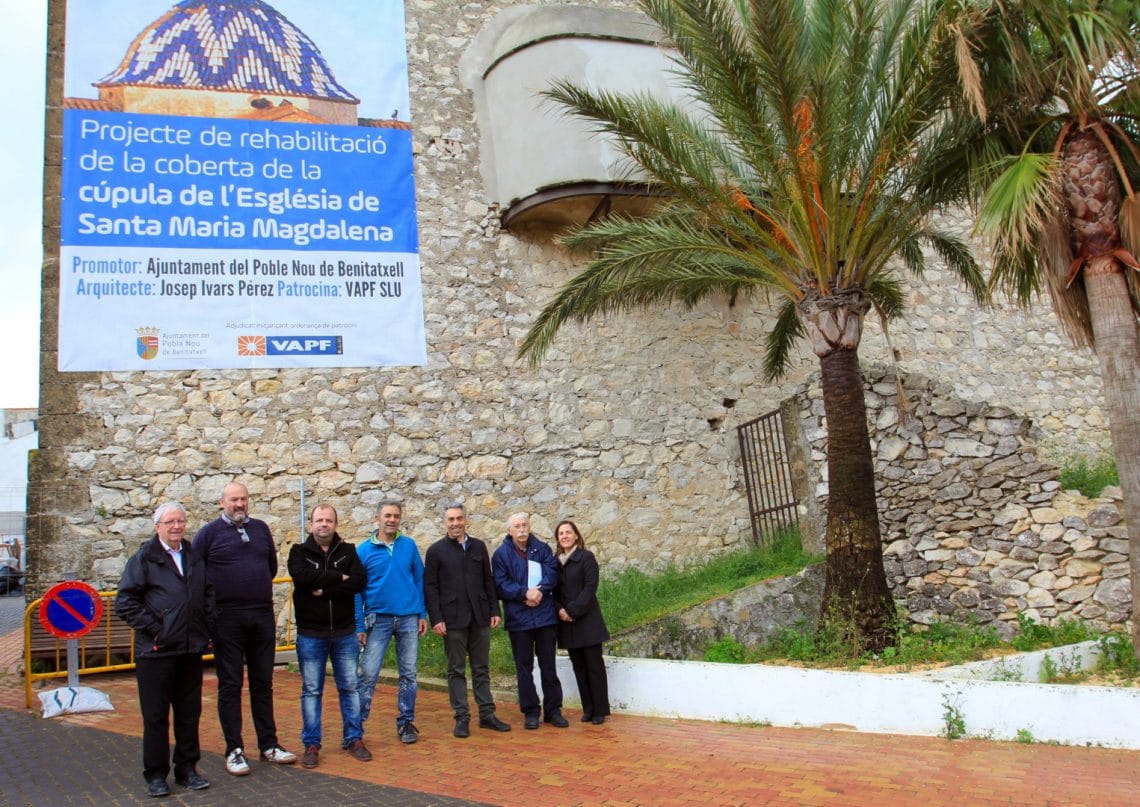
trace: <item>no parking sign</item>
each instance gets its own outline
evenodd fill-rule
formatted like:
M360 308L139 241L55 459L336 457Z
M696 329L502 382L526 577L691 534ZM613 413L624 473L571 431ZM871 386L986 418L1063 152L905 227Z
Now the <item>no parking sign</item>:
M61 639L74 639L85 635L96 626L101 618L103 609L102 599L96 589L85 582L77 581L65 581L52 586L42 598L39 609L39 619L41 624L48 633Z

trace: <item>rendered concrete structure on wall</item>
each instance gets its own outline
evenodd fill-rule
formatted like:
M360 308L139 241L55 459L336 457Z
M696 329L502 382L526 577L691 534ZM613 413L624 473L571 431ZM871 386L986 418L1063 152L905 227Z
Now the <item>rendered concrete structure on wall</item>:
M474 40L461 63L464 81L472 90L480 128L481 170L490 197L502 207L504 226L539 221L549 224L582 223L596 210L636 212L651 202L609 141L590 131L588 123L571 117L540 94L558 79L607 92L646 92L658 97L683 98L685 94L671 74L669 52L659 43L660 32L639 14L566 5L515 7L497 14Z

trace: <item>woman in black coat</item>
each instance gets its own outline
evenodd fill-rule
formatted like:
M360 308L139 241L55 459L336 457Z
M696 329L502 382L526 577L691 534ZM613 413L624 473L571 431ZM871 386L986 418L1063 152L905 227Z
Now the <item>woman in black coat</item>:
M607 678L602 653L602 643L610 638L596 595L599 579L599 567L593 553L586 549L581 533L572 521L564 520L557 525L556 530L560 568L559 580L554 592L555 607L558 614L558 645L568 650L578 687L583 709L582 720L601 725L610 713Z

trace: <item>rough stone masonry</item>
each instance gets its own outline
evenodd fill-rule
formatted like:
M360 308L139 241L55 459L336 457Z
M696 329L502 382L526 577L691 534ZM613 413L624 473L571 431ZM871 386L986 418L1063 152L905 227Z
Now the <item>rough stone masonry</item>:
M422 548L442 533L438 508L446 499L463 498L473 514L472 534L497 540L511 511L531 510L536 531L545 536L562 516L576 519L607 571L695 562L751 541L734 427L776 407L810 380L818 362L803 352L786 378L772 385L763 381L761 348L775 315L765 297L628 313L565 329L540 368L532 371L514 358L520 340L543 303L582 266L544 229L504 230L481 177L479 138L470 89L461 79L458 63L474 38L498 13L525 3L495 0L479 3L408 0L406 17L428 357L425 367L135 373L57 373L59 189L64 2L49 3L49 64L45 188L40 449L32 464L28 555L33 595L67 574L112 587L127 556L150 531L149 512L162 499L184 501L194 526L213 516L222 483L238 477L250 486L254 514L268 520L282 548L300 538L302 479L307 503L329 500L342 512L341 534L356 541L370 528L373 505L388 492L406 498L405 524ZM1107 439L1095 359L1065 344L1046 305L1025 312L1003 304L983 311L936 263L922 280L909 284L907 318L892 327L891 341L904 373L936 378L969 409L986 400L1034 422L1048 451L1086 450ZM1054 597L1092 585L1090 576L1043 568L1049 562L1009 557L1075 581L1063 590L1020 578L1027 568L1001 567L1002 580L986 579L991 543L1016 545L1019 520L984 528L959 498L930 506L905 499L902 489L934 479L929 460L945 455L944 472L1007 477L954 452L955 443L934 446L937 424L924 445L909 442L898 459L908 482L883 476L884 514L891 542L892 577L920 613L939 613L974 592L988 614L1021 598L1049 609L1038 589ZM891 352L877 323L869 322L861 352L865 365L889 361ZM977 552L983 559L958 578L924 552ZM1035 552L1056 544L1051 527L1025 521L1040 543L1019 548ZM1000 513L1007 493L998 483L985 489ZM633 3L584 0L583 6L629 10ZM965 412L955 430L980 443Z

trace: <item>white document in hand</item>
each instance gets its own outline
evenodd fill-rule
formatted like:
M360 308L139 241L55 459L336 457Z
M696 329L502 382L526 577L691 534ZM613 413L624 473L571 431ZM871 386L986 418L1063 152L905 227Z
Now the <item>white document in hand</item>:
M542 567L538 562L531 560L527 562L528 568L527 588L537 588L542 580Z

